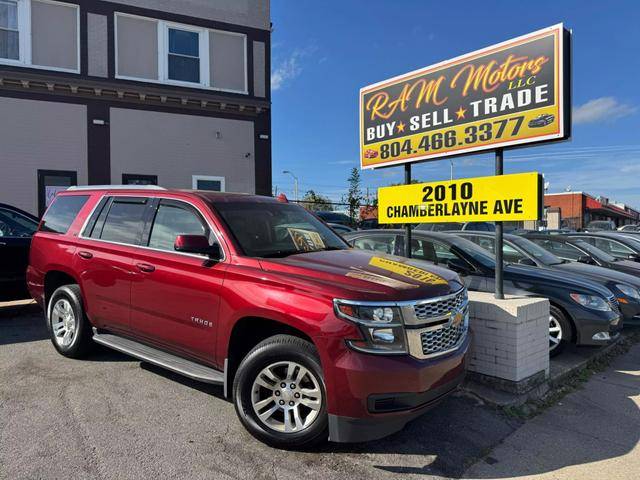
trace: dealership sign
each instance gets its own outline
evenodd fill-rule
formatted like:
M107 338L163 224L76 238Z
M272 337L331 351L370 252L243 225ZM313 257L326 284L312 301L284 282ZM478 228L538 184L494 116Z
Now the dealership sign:
M404 185L379 188L378 193L379 224L485 221L512 221L535 220L540 219L543 207L542 192L542 176L535 172L473 178L450 181Z
M360 155L362 168L375 168L416 161L435 160L444 156L457 155L502 147L569 138L570 133L569 82L569 32L560 24L394 78L365 87L360 90Z

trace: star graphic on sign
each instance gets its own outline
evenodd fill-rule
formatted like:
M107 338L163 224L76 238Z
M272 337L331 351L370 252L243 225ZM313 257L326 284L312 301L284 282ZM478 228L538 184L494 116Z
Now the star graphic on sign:
M405 128L405 124L402 122L400 122L397 126L397 133L404 132Z
M465 118L465 116L466 110L461 107L455 112L457 116L457 119L461 119Z

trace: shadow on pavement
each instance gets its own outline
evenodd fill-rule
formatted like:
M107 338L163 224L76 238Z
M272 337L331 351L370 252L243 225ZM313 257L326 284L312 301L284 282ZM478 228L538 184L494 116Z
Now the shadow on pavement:
M6 303L0 306L0 345L37 341L47 339L48 335L43 317L42 311L36 303L25 303L17 304L13 303Z

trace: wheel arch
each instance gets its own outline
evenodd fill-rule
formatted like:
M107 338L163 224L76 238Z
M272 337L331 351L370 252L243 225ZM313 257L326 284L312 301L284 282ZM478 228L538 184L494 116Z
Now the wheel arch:
M232 385L239 365L242 360L249 352L254 347L259 343L269 337L280 334L290 335L307 341L315 346L313 339L305 332L287 323L269 318L257 316L248 316L239 319L234 325L229 336L225 361L225 397L231 394L229 386Z
M551 300L549 300L550 305L558 309L565 317L568 321L571 327L571 342L574 343L577 341L577 330L576 326L575 321L572 315L560 304Z
M44 277L44 307L47 308L49 300L56 289L64 285L71 284L76 284L80 285L76 277L69 271L63 268L55 268L47 271Z

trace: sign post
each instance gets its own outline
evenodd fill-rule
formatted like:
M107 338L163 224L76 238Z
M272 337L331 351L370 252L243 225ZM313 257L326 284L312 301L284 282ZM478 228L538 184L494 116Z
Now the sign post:
M496 260L495 273L495 299L504 299L503 286L503 238L503 221L495 221L495 256ZM495 151L495 176L503 176L503 152L502 148L497 148ZM541 196L539 192L537 196Z
M412 257L411 245L412 247L412 228L410 222L405 225L405 254L408 259ZM405 184L410 185L412 180L411 179L411 163L407 163L405 166Z

